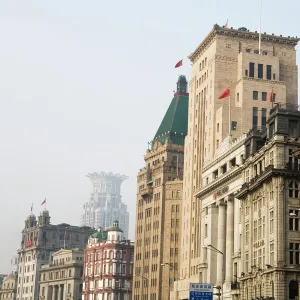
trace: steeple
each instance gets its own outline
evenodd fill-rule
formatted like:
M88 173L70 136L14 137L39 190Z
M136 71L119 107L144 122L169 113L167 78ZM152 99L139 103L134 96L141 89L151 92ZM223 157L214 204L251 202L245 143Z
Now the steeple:
M50 224L50 218L49 211L45 209L46 210L44 210L41 212L39 217L38 218L39 222L39 226L51 225Z
M180 75L177 82L177 91L174 96L166 113L153 140L152 146L154 142L159 142L165 144L167 140L171 140L174 144L183 145L184 143L184 139L187 134L188 105L188 98L189 94L187 92L187 81L185 75Z

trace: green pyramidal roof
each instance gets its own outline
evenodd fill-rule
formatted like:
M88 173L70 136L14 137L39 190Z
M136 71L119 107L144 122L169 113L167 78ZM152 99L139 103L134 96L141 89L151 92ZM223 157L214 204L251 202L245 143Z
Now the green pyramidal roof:
M175 144L184 145L184 139L187 134L188 112L188 93L186 92L187 84L185 76L180 76L177 85L177 92L175 93L170 105L164 117L154 138L153 142L158 141L163 144L169 139Z

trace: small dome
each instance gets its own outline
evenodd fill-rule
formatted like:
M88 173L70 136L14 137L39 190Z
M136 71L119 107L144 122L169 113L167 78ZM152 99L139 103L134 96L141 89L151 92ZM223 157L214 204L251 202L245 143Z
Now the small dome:
M99 242L106 240L107 238L107 232L102 230L102 231L100 231L101 229L99 229L99 231L97 232L91 235L92 238L97 239L99 240L97 241L101 241Z

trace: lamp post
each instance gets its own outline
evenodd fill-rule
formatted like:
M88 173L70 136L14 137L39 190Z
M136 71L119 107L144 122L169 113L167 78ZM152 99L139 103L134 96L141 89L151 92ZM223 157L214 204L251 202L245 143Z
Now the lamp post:
M141 277L142 279L142 299L140 300L148 300L148 281L149 282L148 278L145 277L139 274L138 275L134 275L134 277ZM144 293L144 281L146 281L147 283L147 291L146 295L147 295L146 299L143 299Z
M221 268L222 272L222 277L221 288L221 292L222 300L223 300L223 271L224 257L224 253L219 250L210 244L206 246L208 250L209 249L212 250L222 255L222 270Z

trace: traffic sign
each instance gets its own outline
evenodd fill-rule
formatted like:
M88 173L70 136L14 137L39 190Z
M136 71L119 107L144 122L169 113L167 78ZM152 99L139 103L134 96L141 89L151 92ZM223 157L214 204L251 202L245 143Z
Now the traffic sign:
M212 284L200 283L190 283L190 291L189 300L212 300L213 298L213 286Z

